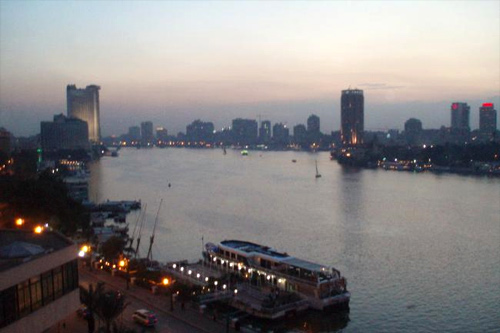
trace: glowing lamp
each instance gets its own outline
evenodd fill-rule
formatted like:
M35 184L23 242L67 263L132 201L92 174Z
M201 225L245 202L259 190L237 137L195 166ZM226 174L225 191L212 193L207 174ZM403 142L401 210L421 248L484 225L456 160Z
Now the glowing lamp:
M126 266L125 265L125 261L123 260L122 260L119 262L119 266L122 267Z
M169 283L169 279L168 278L164 278L162 281L163 285L168 285Z
M78 256L80 257L84 257L85 256L85 252L83 251L79 251Z
M24 219L20 218L18 218L17 220L16 218L16 222L15 220L17 226L22 226L24 223Z
M39 225L35 227L34 230L35 233L40 234L43 232L43 227Z

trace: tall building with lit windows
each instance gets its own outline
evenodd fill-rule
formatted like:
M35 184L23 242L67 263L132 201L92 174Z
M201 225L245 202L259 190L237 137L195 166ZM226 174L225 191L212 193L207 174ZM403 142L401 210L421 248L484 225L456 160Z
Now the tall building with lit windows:
M71 118L76 118L87 122L88 126L88 136L90 141L95 144L100 142L100 118L99 95L100 86L94 85L90 85L83 89L79 89L74 85L67 85L67 115Z
M364 99L363 90L355 89L342 90L341 99L341 138L343 145L349 146L363 144L364 120Z
M470 130L470 125L469 121L470 117L470 107L467 103L455 102L451 104L451 130Z
M481 136L485 139L492 139L497 128L497 112L494 108L494 103L483 103L479 110L479 131Z

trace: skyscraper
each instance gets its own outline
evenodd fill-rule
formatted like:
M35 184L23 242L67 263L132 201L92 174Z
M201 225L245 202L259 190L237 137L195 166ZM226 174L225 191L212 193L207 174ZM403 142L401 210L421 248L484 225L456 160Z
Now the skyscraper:
M141 137L142 145L147 146L151 145L154 141L153 124L151 121L141 122Z
M269 142L271 138L271 122L267 120L265 120L261 122L261 126L259 130L259 141L262 143L269 143Z
M320 131L320 118L317 116L313 114L309 116L307 120L307 131L311 133L319 133Z
M232 128L233 138L236 143L240 145L248 145L255 144L257 140L258 125L256 120L248 119L244 119L238 118L232 120Z
M469 131L470 127L469 122L470 108L467 103L455 102L451 104L451 130Z
M100 87L96 85L90 85L83 89L79 89L74 85L67 85L67 115L71 118L76 118L87 122L88 126L88 130L89 140L94 143L100 143L100 120L99 97L99 93Z
M364 99L363 90L353 89L342 90L341 101L341 138L343 145L357 145L363 143L364 119Z
M44 152L51 152L59 150L76 150L81 149L85 150L89 149L88 126L86 122L76 118L68 118L61 114L59 115L54 115L53 122L45 121L41 121L41 145Z
M497 128L497 112L494 108L494 103L483 103L479 110L479 129L481 136L487 139L491 139L493 136Z

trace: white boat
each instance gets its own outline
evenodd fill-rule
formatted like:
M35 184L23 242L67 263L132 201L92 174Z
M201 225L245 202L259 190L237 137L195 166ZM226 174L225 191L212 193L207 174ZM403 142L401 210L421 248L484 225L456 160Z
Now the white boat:
M278 252L269 247L241 240L224 240L220 244L206 243L204 256L205 264L228 273L237 274L243 279L247 280L250 285L261 290L277 289L298 295L302 300L307 302L309 307L320 310L324 310L336 307L347 308L350 300L350 294L346 288L346 280L337 269L296 258L285 253Z

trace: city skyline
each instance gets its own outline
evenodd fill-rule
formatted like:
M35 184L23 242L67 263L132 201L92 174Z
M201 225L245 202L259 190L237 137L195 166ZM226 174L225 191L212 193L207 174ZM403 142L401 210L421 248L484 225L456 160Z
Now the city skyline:
M194 119L213 121L217 129L229 125L234 118L269 119L272 123L283 122L290 128L305 121L310 114L319 115L323 133L340 130L340 91L350 87L365 90L365 129L402 128L408 118L420 118L425 129L449 125L449 108L451 101L466 102L471 108L470 124L472 129L479 128L479 109L484 102L500 105L500 22L498 2L479 2L399 3L395 2L231 3L185 3L181 2L155 3L76 3L44 2L22 3L3 1L0 8L0 124L16 135L30 135L38 133L40 122L52 119L54 114L65 113L65 86L71 82L81 87L96 83L103 88L100 93L102 136L125 133L130 126L149 120L168 129L171 134L181 131Z

